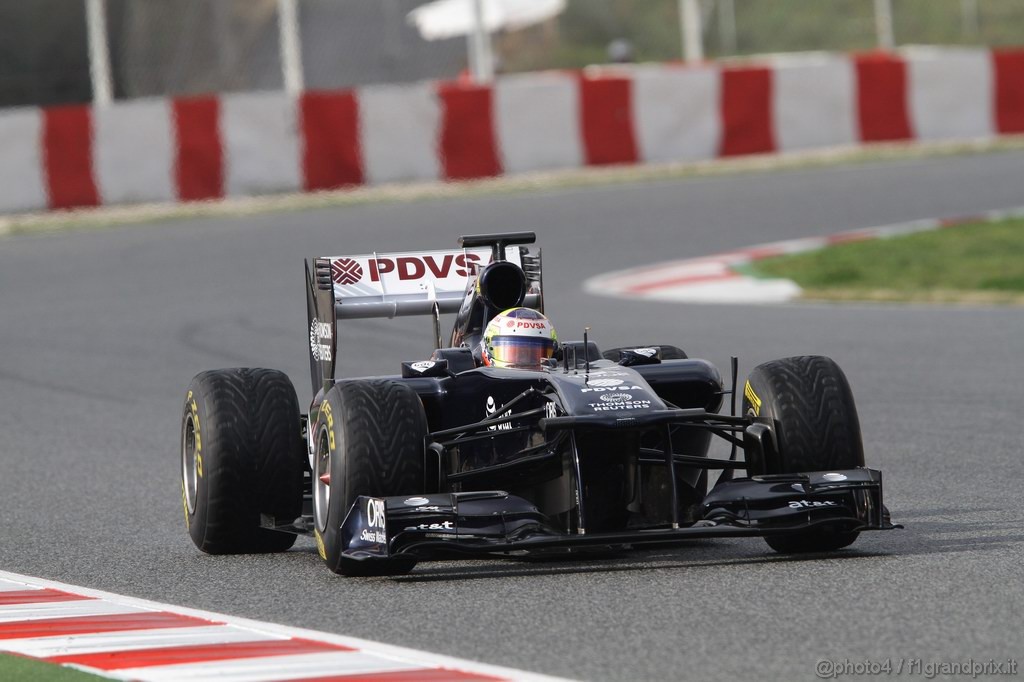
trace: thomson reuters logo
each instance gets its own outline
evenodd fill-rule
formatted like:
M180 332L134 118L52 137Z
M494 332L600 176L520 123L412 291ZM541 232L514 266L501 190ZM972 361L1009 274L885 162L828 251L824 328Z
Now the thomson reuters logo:
M348 285L358 283L363 277L363 270L359 263L352 259L346 258L341 258L332 261L332 275L334 282L340 285Z

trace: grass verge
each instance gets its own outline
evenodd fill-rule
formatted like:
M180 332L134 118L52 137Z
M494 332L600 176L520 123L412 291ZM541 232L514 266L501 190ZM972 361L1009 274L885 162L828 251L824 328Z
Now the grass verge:
M802 288L804 299L1024 304L1024 218L987 223L976 223L896 237L844 244L809 252L760 260L749 265L747 269L753 276L791 279Z
M97 682L106 678L99 677L76 669L60 666L42 661L14 655L0 654L0 680L7 682Z

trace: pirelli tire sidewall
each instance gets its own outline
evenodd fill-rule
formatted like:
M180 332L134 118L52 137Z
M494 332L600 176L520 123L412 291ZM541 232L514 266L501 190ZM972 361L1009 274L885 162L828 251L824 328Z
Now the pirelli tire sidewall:
M304 458L298 402L291 381L281 371L261 369L224 369L199 373L190 383L184 400L181 420L180 463L182 498L186 526L193 542L204 552L214 554L279 552L291 548L296 535L260 528L262 513L284 522L292 521L301 513Z
M314 478L329 470L330 480L326 519L318 510L315 494L326 489L321 485L314 493L314 514L316 545L321 557L333 572L353 574L352 565L343 565L341 558L342 547L341 526L357 496L380 497L422 493L424 489L424 470L423 451L427 430L425 413L418 395L404 383L386 380L352 380L338 383L326 393L317 413L315 437ZM323 461L324 448L329 452L329 467Z
M319 407L315 434L314 479L328 473L331 481L326 485L315 479L313 483L328 495L326 502L322 507L314 503L314 534L318 553L331 569L336 571L342 548L340 528L350 505L345 485L347 468L345 459L347 439L343 417L345 406L343 385L337 384L326 393ZM325 508L326 514L321 510Z

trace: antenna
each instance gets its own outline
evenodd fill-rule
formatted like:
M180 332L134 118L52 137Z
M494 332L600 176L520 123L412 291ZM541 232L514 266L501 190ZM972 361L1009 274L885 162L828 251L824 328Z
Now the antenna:
M590 326L584 328L584 343L585 365L585 370L588 374L590 370L589 351L589 341L588 337L590 329Z
M736 417L736 408L738 364L738 357L732 356L730 360L731 372L731 416ZM735 461L737 453L737 446L734 440L731 448L730 461Z

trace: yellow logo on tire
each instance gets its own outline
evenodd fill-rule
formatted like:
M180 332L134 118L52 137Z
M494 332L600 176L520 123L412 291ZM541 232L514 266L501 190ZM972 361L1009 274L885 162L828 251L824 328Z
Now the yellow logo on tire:
M331 405L325 400L320 408L321 416L325 418L328 429L329 446L332 452L336 449L336 445L334 431L334 423Z
M762 403L762 400L757 396L748 380L745 384L744 391L744 395L749 402L753 410L755 416L760 416L760 411Z
M315 539L317 546L318 552L321 559L327 561L326 552L324 543L321 535L319 530L314 530Z

